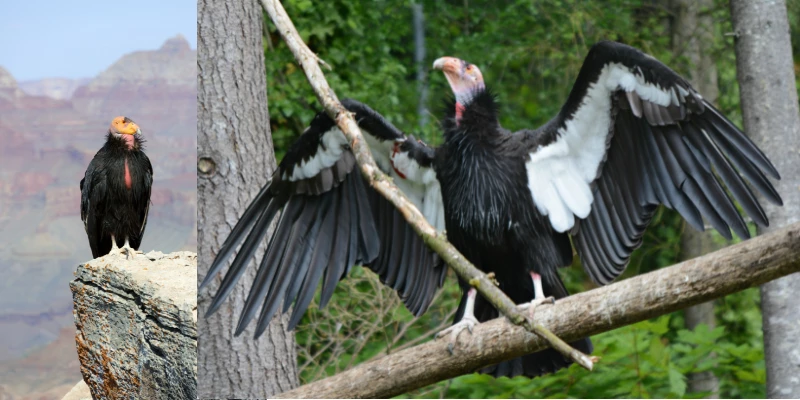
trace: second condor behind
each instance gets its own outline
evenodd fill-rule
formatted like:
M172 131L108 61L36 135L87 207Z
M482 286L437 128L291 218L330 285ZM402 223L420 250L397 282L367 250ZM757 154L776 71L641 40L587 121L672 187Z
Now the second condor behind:
M120 116L113 119L108 132L105 145L98 151L90 163L80 184L81 194L81 218L84 224L94 259L110 253L125 254L128 259L136 254L141 243L146 225L153 179L153 171L150 161L143 151L143 141L139 126L127 117Z

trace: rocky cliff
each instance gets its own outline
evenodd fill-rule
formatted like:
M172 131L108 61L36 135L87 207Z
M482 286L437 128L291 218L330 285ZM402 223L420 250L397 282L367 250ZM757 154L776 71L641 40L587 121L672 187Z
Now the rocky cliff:
M196 254L191 252L179 252L168 254L151 252L128 261L122 256L105 256L80 265L76 272L76 278L70 284L74 301L74 317L77 330L75 339L84 382L88 385L95 399L196 399L197 369L196 347L197 343L197 295Z
M28 125L34 133L42 128L54 123L71 123L75 119L74 110L70 102L42 96L32 96L23 92L14 78L6 69L0 66L0 115L5 126L12 129ZM81 118L77 119L82 122Z

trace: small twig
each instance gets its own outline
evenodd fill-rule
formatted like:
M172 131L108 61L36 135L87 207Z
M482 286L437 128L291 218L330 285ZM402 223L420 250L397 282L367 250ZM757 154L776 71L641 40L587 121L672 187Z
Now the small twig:
M332 67L330 65L320 58L315 54L316 59L318 63L325 67L328 71L332 71Z
M430 248L440 255L446 264L452 268L463 280L467 281L502 314L509 318L514 324L522 326L546 339L552 347L588 370L592 370L593 364L591 358L568 345L541 325L532 323L525 315L516 309L516 304L488 279L485 274L472 265L461 253L431 226L420 212L377 166L352 114L343 107L327 82L319 66L319 59L303 42L289 17L280 3L275 0L259 0L289 48L304 71L318 99L322 103L327 114L336 121L338 126L350 142L352 150L362 173L371 186L394 205Z

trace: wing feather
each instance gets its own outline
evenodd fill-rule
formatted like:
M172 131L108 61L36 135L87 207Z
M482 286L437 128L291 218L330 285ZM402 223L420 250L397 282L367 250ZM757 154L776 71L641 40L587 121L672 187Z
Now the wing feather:
M537 210L548 218L554 230L561 232L570 231L585 268L597 283L606 284L621 274L633 250L639 246L644 232L658 205L662 204L679 212L690 225L702 231L704 218L727 239L732 238L731 230L742 238L750 237L746 222L733 203L735 199L758 225L768 225L766 215L745 179L771 203L783 203L767 176L779 180L779 173L761 150L739 129L703 98L681 77L660 62L631 47L611 42L600 42L591 49L566 104L555 119L538 130L519 133L526 135L528 184Z
M314 297L316 287L321 285L320 307L324 307L330 300L338 283L354 264L362 264L374 270L383 282L397 291L409 310L418 315L427 309L437 288L441 286L446 269L393 206L366 183L356 166L355 159L342 133L327 115L319 113L301 137L290 148L269 183L261 189L225 240L200 287L210 284L232 257L233 261L221 282L206 314L219 310L263 242L274 219L278 222L259 265L236 328L236 335L240 335L258 313L255 333L257 337L263 333L276 313L285 313L294 304L289 326L294 329ZM409 197L432 217L440 218L439 211L429 198L442 200L435 175L430 168L431 150L411 137L410 143L404 134L367 106L351 100L342 102L356 118L379 165L410 189ZM400 178L390 159L403 142L409 142L401 152L420 170L413 177Z

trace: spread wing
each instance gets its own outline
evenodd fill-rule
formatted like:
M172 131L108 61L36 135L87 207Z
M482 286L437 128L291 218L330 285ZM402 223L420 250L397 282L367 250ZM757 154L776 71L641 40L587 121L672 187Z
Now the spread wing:
M235 334L239 335L261 307L255 336L263 332L280 306L283 313L294 303L289 328L296 326L312 299L317 285L322 281L321 308L329 301L339 280L343 278L354 264L363 264L377 273L382 282L396 290L410 311L418 316L427 309L437 288L443 283L446 267L406 222L400 213L365 181L357 167L355 159L343 134L326 114L319 113L309 127L290 148L269 183L262 188L223 244L201 286L205 286L222 268L235 253L235 257L214 298L207 314L213 313L224 301L249 263L274 218L278 222L251 288ZM353 112L380 168L395 178L420 209L424 209L429 194L437 191L430 188L433 184L422 179L400 178L391 161L392 157L408 155L410 150L424 146L412 140L408 142L404 134L367 106L352 100L344 100L342 105Z
M733 203L734 198L758 225L768 225L767 216L746 181L772 203L781 204L781 198L765 175L779 179L779 174L773 165L745 134L696 92L687 81L659 61L629 46L611 42L600 42L590 50L568 99L558 116L537 131L521 131L529 153L526 163L529 185L537 210L548 217L553 228L560 232L570 231L585 268L595 282L606 285L622 273L632 251L641 244L643 234L659 204L677 210L695 229L704 230L703 217L726 238L731 239L731 229L741 238L749 238L747 225Z

